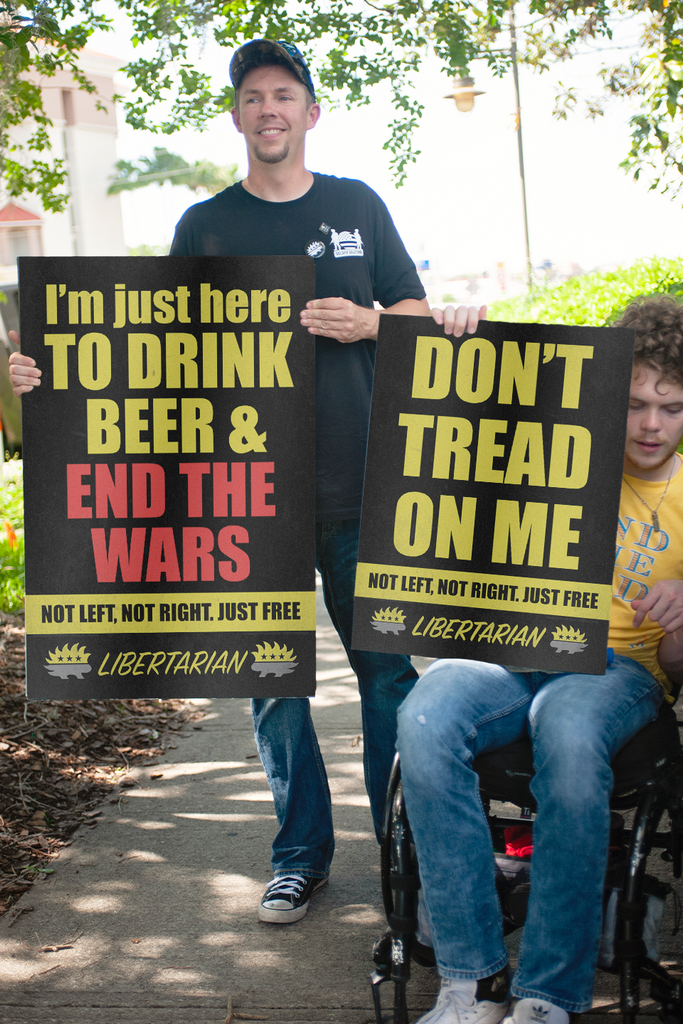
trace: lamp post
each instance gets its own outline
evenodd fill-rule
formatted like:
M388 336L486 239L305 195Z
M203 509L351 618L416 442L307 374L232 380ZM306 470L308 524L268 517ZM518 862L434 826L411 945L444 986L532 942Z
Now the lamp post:
M511 2L509 12L510 33L511 41L511 54L516 106L516 116L515 123L517 135L520 177L522 196L524 224L526 264L527 288L531 289L532 273L530 251L524 162L522 132L521 111L517 57L516 30L514 16L514 3Z
M510 50L511 54L516 107L515 116L515 128L517 133L519 168L522 196L526 266L526 277L527 287L531 288L532 270L530 252L526 190L524 163L520 98L517 59L516 29L514 18L514 3L510 3L509 20L511 43ZM454 100L457 108L460 112L467 113L473 109L476 96L484 95L482 91L475 90L473 77L465 76L453 79L453 90L445 98Z

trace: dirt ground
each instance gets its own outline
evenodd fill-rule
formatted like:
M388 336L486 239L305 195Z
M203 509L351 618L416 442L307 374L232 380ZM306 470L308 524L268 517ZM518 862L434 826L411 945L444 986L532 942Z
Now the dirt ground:
M23 620L0 613L0 915L4 914L33 883L51 873L51 861L65 845L69 845L78 827L96 828L100 813L96 809L108 795L116 803L122 790L135 784L126 774L131 765L155 765L156 759L175 746L174 738L199 726L203 713L184 700L27 701L25 695L24 629Z

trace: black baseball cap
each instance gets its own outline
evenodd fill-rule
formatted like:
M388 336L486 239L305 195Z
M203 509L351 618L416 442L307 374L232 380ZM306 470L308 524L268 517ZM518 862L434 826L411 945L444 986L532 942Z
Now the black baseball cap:
M239 88L244 77L249 71L262 66L275 65L283 65L293 72L297 78L308 90L315 101L315 91L309 70L302 55L296 46L288 42L265 39L255 39L245 44L236 51L231 60L229 70L231 80L235 90Z

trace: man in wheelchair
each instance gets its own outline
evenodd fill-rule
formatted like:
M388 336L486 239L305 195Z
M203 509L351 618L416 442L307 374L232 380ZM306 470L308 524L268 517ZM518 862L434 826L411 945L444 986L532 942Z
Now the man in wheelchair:
M602 924L602 899L610 830L611 758L653 718L671 685L683 681L683 473L677 449L683 437L683 307L667 297L629 305L618 325L635 328L636 341L621 495L609 643L615 654L604 675L539 672L464 660L440 660L430 667L400 708L398 741L406 806L419 862L422 891L442 982L436 1005L418 1024L520 1024L569 1024L570 1016L590 1009ZM472 762L478 754L508 745L528 734L532 741L535 773L531 786L538 808L534 826L533 879L517 969L509 986L500 908L496 892L492 843Z

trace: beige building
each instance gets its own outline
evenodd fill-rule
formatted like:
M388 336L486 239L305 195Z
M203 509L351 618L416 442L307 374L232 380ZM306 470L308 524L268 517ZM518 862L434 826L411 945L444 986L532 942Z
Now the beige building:
M42 81L44 108L54 125L50 131L54 156L64 159L68 168L68 190L71 198L65 212L58 214L45 212L35 196L0 203L0 277L6 281L16 277L16 257L22 255L72 256L126 255L120 197L107 195L109 180L115 171L117 126L115 106L112 99L115 92L113 78L120 65L118 59L85 50L81 55L80 67L97 88L95 95L78 89L68 72L61 72ZM25 129L19 128L13 134L20 141ZM98 102L106 109L98 110Z

